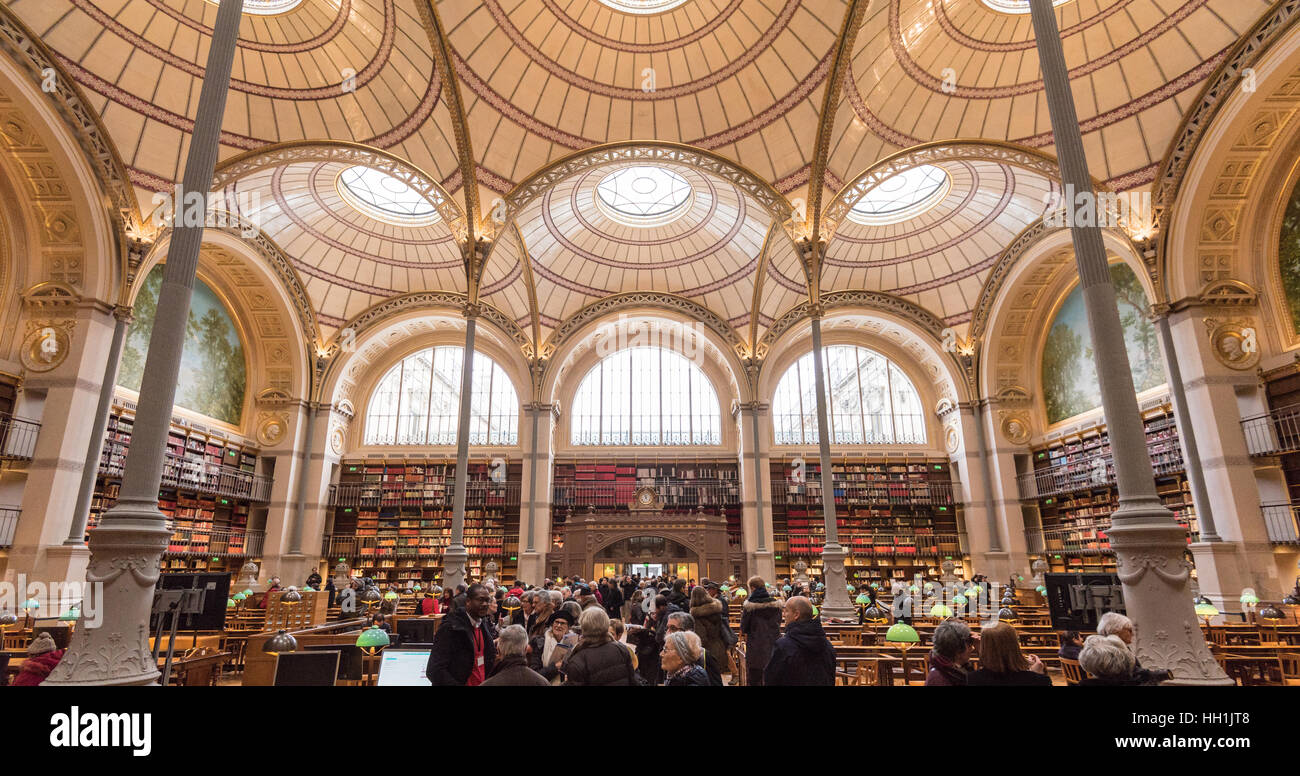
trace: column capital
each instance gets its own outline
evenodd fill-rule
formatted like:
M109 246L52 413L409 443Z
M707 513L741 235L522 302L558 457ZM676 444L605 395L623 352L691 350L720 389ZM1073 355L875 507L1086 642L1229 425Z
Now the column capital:
M825 314L825 307L820 300L816 302L811 302L808 306L808 318L815 320L819 320L823 318Z
M475 319L481 316L482 312L482 308L480 304L475 302L466 302L462 309L462 315L467 319Z
M759 401L751 401L738 403L738 407L742 413L746 413L761 412L770 410L770 403Z
M133 308L129 305L113 305L112 312L115 319L129 325L133 320Z

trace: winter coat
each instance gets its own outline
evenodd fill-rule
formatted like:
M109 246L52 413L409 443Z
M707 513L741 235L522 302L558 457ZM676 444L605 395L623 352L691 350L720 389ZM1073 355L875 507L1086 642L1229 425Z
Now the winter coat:
M539 686L546 687L550 684L542 675L528 667L527 662L524 657L516 656L510 656L501 661L492 676L483 682L481 686Z
M705 670L697 664L692 666L689 670L680 675L669 677L663 686L710 686L710 682Z
M565 662L566 685L583 686L626 686L635 685L633 678L634 668L630 651L620 642L611 641L597 646L578 646Z
M771 659L764 671L764 685L769 686L833 686L835 677L835 653L819 620L814 619L794 622L787 626L785 634L776 641Z
M58 664L64 654L64 650L54 650L34 656L27 657L23 663L17 676L12 683L13 686L38 686L44 681Z
M465 686L474 669L474 627L464 610L460 609L444 618L435 634L426 669L427 677L433 686ZM495 644L485 616L478 626L483 642L485 675L490 677L495 663Z
M706 652L712 655L719 661L720 665L726 665L727 648L723 634L722 606L717 600L712 600L707 603L691 608L690 613L694 621L694 630L699 637Z
M966 668L957 665L937 652L931 651L929 662L929 671L924 686L967 686L969 674Z
M755 592L743 605L740 629L746 637L746 660L750 665L762 668L770 661L774 645L780 634L780 628L784 603L774 598L764 589Z
M561 671L554 664L556 654L552 653L552 660L548 665L543 665L542 660L545 650L547 631L545 631L534 637L530 640L530 650L527 657L528 666L548 681L560 677ZM572 641L569 636L564 641L557 643L554 649L559 650L567 649L565 645ZM564 662L565 669L567 669L569 655Z

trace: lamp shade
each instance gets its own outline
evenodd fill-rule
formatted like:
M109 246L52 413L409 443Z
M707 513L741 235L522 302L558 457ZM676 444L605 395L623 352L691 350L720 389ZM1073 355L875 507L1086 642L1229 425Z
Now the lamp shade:
M302 589L302 592L316 592L316 591L313 587L309 585L305 585Z
M13 627L18 621L17 615L11 612L0 613L0 628L6 628Z
M1035 588L1036 592L1040 593L1042 595L1047 595L1047 589L1044 585L1040 585Z
M965 595L959 594L953 596L952 603L959 605L967 604L968 600Z
M888 622L889 618L888 612L877 605L873 604L866 609L863 614L863 619L867 622L875 624Z
M1017 618L1015 611L1009 606L1003 606L998 613L998 620L1002 622L1014 622Z
M286 630L280 629L276 634L265 642L263 648L264 653L276 655L283 653L295 652L297 648L297 643L295 638L288 634Z
M419 592L422 590L422 586L417 583L412 586L412 590L415 592Z
M390 640L388 634L376 626L372 626L361 632L356 642L356 646L365 649L375 649L390 645Z
M236 602L240 602L247 599L247 595L242 592L238 592L230 599Z
M226 605L228 609L230 608L234 608L237 606L237 602L232 598L228 598Z
M934 588L934 584L931 582L924 582L923 589L927 592L931 592Z
M860 593L855 599L855 603L859 605L866 605L870 603L870 597L864 593Z
M1200 618L1212 618L1220 614L1215 606L1207 600L1202 599L1202 601L1196 604L1195 609L1196 616Z
M879 583L875 582L871 582L869 586L870 587L875 590L878 590L880 586Z
M362 593L359 597L359 601L364 604L372 606L381 603L382 597L377 588L371 587L362 592Z
M917 585L913 584L908 587L908 591L912 593L916 593L920 591L920 589Z
M1280 622L1286 618L1285 614L1273 604L1269 603L1264 605L1257 613L1257 617L1261 620L1269 622Z
M935 604L930 610L930 616L932 617L941 619L953 616L953 611L948 606L941 604Z
M40 605L39 601L34 598L29 598L22 603L22 608L25 610L32 610L39 609Z
M399 599L399 594L395 591L391 590L384 594L384 599L390 601Z
M287 591L281 594L280 599L280 603L283 605L298 605L303 601L301 593L295 587L290 587Z
M60 615L58 619L63 622L74 622L80 618L80 612L78 607L73 606Z
M254 591L250 588L247 588L240 592L247 598L252 596Z
M1254 605L1259 603L1259 599L1252 588L1246 588L1242 593L1239 600L1244 605Z
M917 631L911 626L904 623L896 623L888 629L885 637L885 641L890 643L905 644L917 644L920 640Z

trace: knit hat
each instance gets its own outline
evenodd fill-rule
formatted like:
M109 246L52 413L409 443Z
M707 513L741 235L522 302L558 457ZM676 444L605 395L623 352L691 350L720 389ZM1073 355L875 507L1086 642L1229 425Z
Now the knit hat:
M28 647L27 654L33 656L39 655L54 651L56 649L56 645L53 639L48 632L42 632L36 636Z
M563 620L570 626L572 626L574 621L572 616L567 611L559 610L551 615L548 620L547 625L552 626L558 620Z

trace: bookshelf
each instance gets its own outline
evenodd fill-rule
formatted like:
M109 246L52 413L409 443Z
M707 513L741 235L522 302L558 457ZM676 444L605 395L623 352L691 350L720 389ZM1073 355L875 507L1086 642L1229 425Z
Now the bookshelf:
M657 458L630 457L610 459L581 459L556 461L553 472L553 543L560 541L567 516L572 513L583 513L593 508L604 513L627 512L639 486L653 486L662 499L663 511L667 513L702 512L725 516L729 543L739 547L741 534L741 500L738 462L733 458Z
M847 550L846 570L849 581L855 585L892 579L909 579L916 573L935 578L941 573L940 565L946 558L962 563L964 554L958 520L959 505L955 499L951 465L946 459L909 456L836 457L831 465L840 544ZM798 475L794 456L770 461L774 550L778 576L793 575L796 561L808 562L810 574L820 574L820 552L825 540L820 462L803 458L803 476Z
M200 571L236 573L247 557L260 554L260 542L255 540L249 525L252 509L269 500L270 480L257 474L258 449L219 433L175 420L168 434L168 449L158 504L174 532L160 566L167 572ZM134 424L132 408L115 405L109 414L87 529L94 529L103 513L116 503Z
M374 577L378 583L404 587L438 581L442 572L442 556L450 542L456 466L454 460L350 460L341 463L338 483L331 488L333 527L325 561L329 565L345 559L357 575ZM469 556L467 570L472 577L481 578L487 561L496 561L501 579L511 579L517 568L517 546L507 547L506 536L518 536L520 460L504 460L504 469L495 471L490 460L470 461L463 540Z
M1051 572L1115 572L1115 560L1107 533L1111 515L1119 504L1108 437L1105 426L1095 426L1053 441L1049 444L1032 450L1034 471L1021 481L1022 495L1027 492L1037 503L1042 522L1043 550ZM1156 478L1156 490L1162 502L1188 531L1188 543L1194 541L1200 532L1181 452L1177 428L1170 406L1163 406L1143 414L1146 439Z

